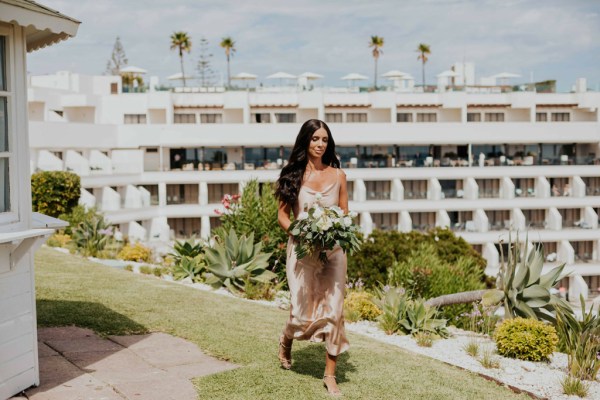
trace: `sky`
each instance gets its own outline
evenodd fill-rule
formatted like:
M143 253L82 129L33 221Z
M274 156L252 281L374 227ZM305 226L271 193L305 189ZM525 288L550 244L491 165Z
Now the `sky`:
M224 50L218 45L223 37L232 36L237 50L231 61L231 73L249 72L259 76L258 82L274 84L265 77L280 70L297 75L309 71L324 75L323 86L343 86L342 76L353 71L366 75L372 85L374 61L368 44L372 35L384 37L383 54L379 57L378 76L390 70L401 70L414 76L417 84L421 83L421 66L416 50L420 42L428 44L432 50L426 65L426 81L435 84L435 75L450 68L457 61L474 62L476 79L504 72L520 74L515 83L556 79L560 91L569 91L578 77L586 77L590 89L600 90L600 1L594 0L272 0L243 1L239 0L41 0L42 3L82 22L76 37L51 47L34 52L28 58L28 71L35 76L65 70L86 74L104 74L117 36L121 39L129 64L148 70L148 76L157 75L164 84L166 77L180 71L178 52L170 49L170 35L175 31L186 31L192 40L192 52L183 56L186 74L195 74L200 52L200 38L208 39L211 64L218 80L226 78L227 69ZM379 85L386 79L379 77Z

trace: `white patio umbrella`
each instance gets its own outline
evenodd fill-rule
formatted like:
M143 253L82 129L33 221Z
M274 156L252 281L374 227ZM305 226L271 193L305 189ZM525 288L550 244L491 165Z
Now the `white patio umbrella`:
M246 88L248 88L249 81L256 80L258 76L250 73L242 72L231 77L232 80L238 80L245 81L246 83Z
M401 78L407 75L409 75L408 74L398 70L392 70L380 75L382 76L392 80Z
M294 75L284 72L278 72L273 74L266 77L266 79L278 79L279 81L280 86L282 86L283 79L284 80L290 80L298 78Z
M141 74L146 74L148 71L144 69L134 66L128 66L126 67L121 69L120 72L121 73Z
M521 77L521 75L508 72L502 72L500 73L492 76L492 78L496 79L501 84L508 85L509 79L513 78L517 78Z
M350 73L341 78L341 80L347 80L352 87L354 83L356 81L362 80L366 80L369 78L365 76L357 73Z
M178 73L176 73L167 77L168 80L183 80L184 78L183 74L180 72ZM194 79L194 77L189 75L185 75L185 80L189 80Z
M446 78L450 78L459 76L459 74L454 71L450 70L447 70L435 76L437 76L439 78L443 77Z
M299 78L305 78L308 80L315 80L324 78L324 76L322 75L310 72L306 72L300 75L299 74Z

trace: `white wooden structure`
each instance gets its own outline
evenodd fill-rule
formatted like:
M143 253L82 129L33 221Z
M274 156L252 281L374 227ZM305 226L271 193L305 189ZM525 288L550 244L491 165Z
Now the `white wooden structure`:
M31 202L27 107L26 68L26 53L48 46L75 35L80 23L46 7L29 0L0 0L0 399L5 399L33 385L39 385L39 371L37 345L33 251L52 230L43 216L32 217Z

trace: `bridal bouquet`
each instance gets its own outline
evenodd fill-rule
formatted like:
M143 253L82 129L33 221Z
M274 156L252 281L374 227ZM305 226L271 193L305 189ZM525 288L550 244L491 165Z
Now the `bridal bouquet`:
M360 242L357 236L360 228L352 221L356 215L355 211L345 214L342 209L336 206L328 207L320 206L317 201L313 206L299 214L297 218L290 226L290 232L297 242L295 249L297 258L300 259L308 255L312 256L318 254L318 259L323 263L327 262L327 258L326 251L333 249L335 245L339 245L345 253L352 254L360 249Z

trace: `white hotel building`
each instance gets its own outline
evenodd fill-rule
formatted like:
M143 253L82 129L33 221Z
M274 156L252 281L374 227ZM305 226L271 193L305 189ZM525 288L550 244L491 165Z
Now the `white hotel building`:
M29 102L31 170L72 170L82 176L82 203L97 206L124 234L147 240L168 240L174 237L205 236L220 222L215 211L225 193L236 193L249 178L274 182L303 121L315 117L329 122L348 180L350 208L358 212L362 229L367 232L375 228L405 231L443 226L450 228L474 246L488 261L488 273L493 273L499 266L499 238L518 228L523 240L527 229L530 241L543 243L549 265L565 261L573 273L569 284L595 292L600 285L600 230L597 223L600 210L600 93L586 91L583 79L573 93L537 93L533 91L514 91L507 86L447 88L441 85L435 91L424 93L412 88L367 92L349 89L321 89L263 88L235 91L196 89L139 93L123 93L119 77L62 74L30 77Z

